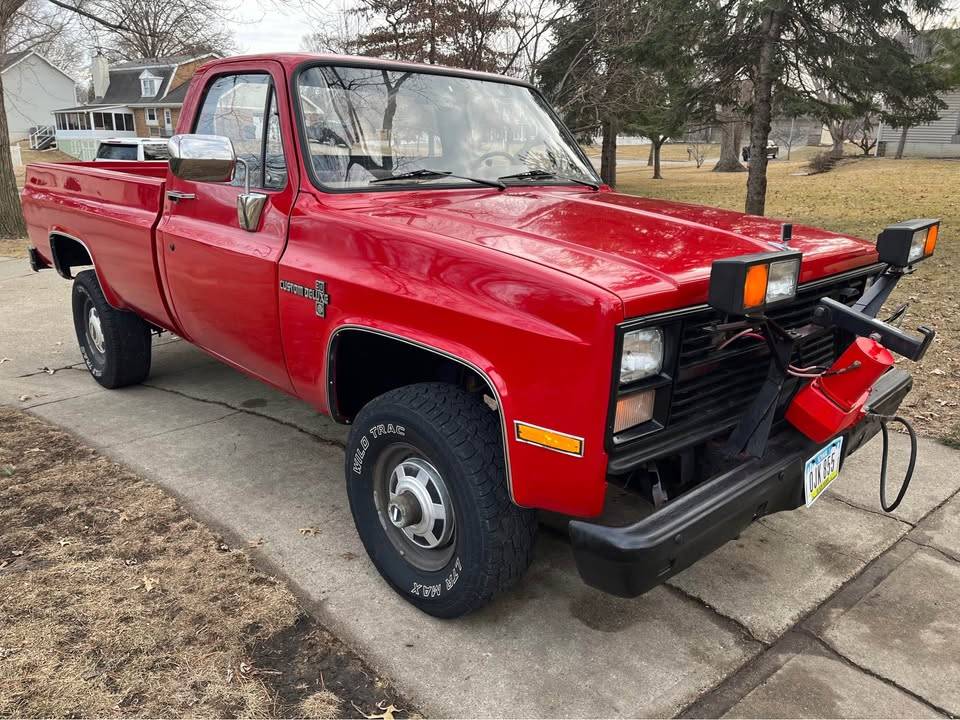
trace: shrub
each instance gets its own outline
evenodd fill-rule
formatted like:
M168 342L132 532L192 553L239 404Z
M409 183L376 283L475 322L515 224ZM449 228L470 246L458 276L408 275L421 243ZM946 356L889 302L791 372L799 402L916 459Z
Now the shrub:
M824 151L812 157L808 164L809 174L815 174L827 172L833 169L837 162L837 158L833 157L830 151Z

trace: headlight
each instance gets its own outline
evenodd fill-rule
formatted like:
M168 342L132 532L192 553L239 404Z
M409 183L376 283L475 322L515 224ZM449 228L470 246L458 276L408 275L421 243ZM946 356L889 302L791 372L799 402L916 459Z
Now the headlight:
M627 384L656 374L661 371L663 360L663 334L660 328L648 328L629 332L624 335L620 366L620 384Z
M765 296L765 303L769 305L795 296L800 262L799 258L772 262L769 267L767 286Z
M780 252L758 253L713 261L711 270L708 301L711 307L731 315L743 315L762 312L769 307L791 300L796 294L802 254L793 250Z
M879 234L876 247L878 251L880 261L896 267L905 267L931 256L935 249L938 237L940 220L932 219L915 219L888 226Z

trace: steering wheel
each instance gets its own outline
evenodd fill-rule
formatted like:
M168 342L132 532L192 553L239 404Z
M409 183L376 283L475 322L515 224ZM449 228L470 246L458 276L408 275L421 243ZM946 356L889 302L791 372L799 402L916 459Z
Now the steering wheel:
M484 165L489 163L490 160L499 157L505 158L513 164L520 164L519 158L514 154L504 151L490 151L479 157L475 163L475 168L478 173L482 172Z

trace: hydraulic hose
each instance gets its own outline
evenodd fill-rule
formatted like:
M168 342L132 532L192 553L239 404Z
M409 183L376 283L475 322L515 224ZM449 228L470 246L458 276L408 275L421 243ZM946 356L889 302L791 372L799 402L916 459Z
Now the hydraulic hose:
M889 513L893 511L899 506L905 495L908 488L914 472L918 450L918 443L915 430L907 420L899 416L873 415L880 420L882 437L882 456L880 476L880 504L883 511ZM899 423L906 429L910 439L910 459L899 491L894 501L888 506L886 496L887 473L889 446L889 431L887 425L892 422Z

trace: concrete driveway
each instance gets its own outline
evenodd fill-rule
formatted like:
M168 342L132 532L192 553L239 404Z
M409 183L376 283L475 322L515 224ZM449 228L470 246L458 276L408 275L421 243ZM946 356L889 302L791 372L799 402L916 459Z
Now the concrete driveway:
M598 593L581 584L562 536L543 532L533 567L520 587L480 613L458 621L440 622L419 613L391 593L368 563L347 509L342 469L345 432L305 406L223 366L184 343L166 336L157 342L153 374L143 387L103 391L80 365L70 316L70 285L51 272L31 273L23 260L0 259L0 398L60 425L174 493L199 516L238 539L264 541L253 553L292 583L320 619L387 675L429 715L440 716L744 716L935 716L960 712L960 453L924 440L915 481L901 509L891 517L878 511L878 441L849 461L843 476L813 508L762 519L738 539L643 598L625 601Z

